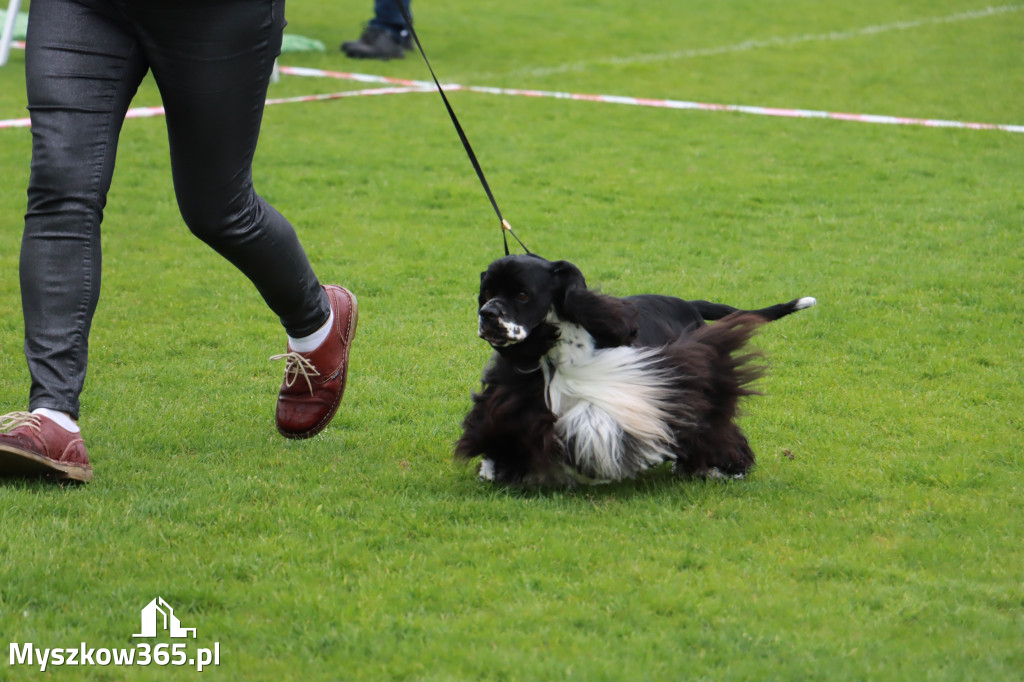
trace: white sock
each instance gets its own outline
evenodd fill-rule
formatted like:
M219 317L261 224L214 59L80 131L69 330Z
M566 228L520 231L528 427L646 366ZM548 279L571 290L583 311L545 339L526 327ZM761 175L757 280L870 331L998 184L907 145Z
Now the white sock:
M66 413L46 408L39 408L32 411L33 414L44 416L55 422L60 426L66 430L73 433L79 433L80 429L77 423Z
M319 347L328 336L331 330L334 319L333 308L330 312L328 321L320 328L312 334L299 338L288 337L288 342L291 349L301 353L307 353L312 351Z

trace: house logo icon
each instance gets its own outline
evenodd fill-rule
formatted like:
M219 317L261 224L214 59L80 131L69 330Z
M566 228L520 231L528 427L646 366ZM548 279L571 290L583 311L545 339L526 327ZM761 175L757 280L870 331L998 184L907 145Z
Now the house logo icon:
M160 597L156 597L141 610L141 633L132 635L135 637L156 637L161 623L163 630L167 631L171 638L181 638L196 637L196 628L182 628L179 619L175 617L172 607Z

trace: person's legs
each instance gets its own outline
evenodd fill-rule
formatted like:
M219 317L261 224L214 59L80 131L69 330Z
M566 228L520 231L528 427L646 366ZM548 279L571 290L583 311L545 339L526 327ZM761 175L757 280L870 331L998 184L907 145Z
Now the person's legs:
M100 292L100 225L113 171L118 138L124 115L147 68L129 28L103 0L34 0L31 5L26 50L27 91L33 138L27 212L20 256L20 277L25 330L25 352L32 380L29 409L48 408L66 413L77 420L86 370L89 330Z
M128 10L141 28L143 48L164 101L175 189L181 213L192 232L239 268L255 285L291 338L297 341L321 331L324 341L307 350L296 350L290 343L282 359L286 360L285 379L279 396L276 416L278 430L288 438L308 438L323 429L333 417L342 397L346 381L349 351L357 319L356 298L341 286L322 288L290 223L255 192L252 182L252 163L274 60L279 55L284 24L284 0L255 3L250 0L153 0L131 5Z
M87 362L89 332L100 291L100 225L114 167L118 137L127 108L147 68L129 27L106 0L34 0L31 6L26 51L27 92L33 135L31 170L19 268L25 331L25 353L31 377L28 412L15 412L0 417L0 475L46 475L87 482L93 473L77 424Z
M330 314L329 302L290 223L255 192L252 181L252 163L259 135L266 94L274 61L279 54L284 24L284 1L256 2L249 0L161 0L133 4L127 9L139 25L144 50L161 93L166 115L175 191L183 218L193 233L240 269L253 283L292 337L306 336L324 325Z

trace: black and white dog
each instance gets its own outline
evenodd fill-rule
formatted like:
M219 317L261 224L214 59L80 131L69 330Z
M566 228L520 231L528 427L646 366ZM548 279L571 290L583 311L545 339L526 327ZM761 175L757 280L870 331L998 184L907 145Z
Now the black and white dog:
M740 398L756 393L749 386L763 371L750 363L757 353L739 353L760 324L816 304L809 296L755 311L741 311L727 305L655 295L616 298L589 290L580 269L566 261L551 262L534 255L513 255L494 261L482 275L479 299L479 335L497 351L482 376L483 390L473 395L473 406L463 421L463 434L456 446L456 455L467 459L481 455L480 478L494 482L527 485L568 485L622 480L671 460L678 475L704 477L741 477L754 463L754 456L743 433L734 422Z

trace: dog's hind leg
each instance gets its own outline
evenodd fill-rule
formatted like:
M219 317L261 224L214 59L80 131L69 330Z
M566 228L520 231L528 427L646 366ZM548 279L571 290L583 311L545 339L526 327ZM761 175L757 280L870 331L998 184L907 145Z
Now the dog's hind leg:
M740 399L758 393L750 385L763 373L763 367L750 363L758 354L753 352L743 353L744 347L762 320L751 314L728 316L717 324L702 328L684 342L691 347L703 347L703 361L693 365L694 375L699 378L701 415L696 428L681 430L677 435L679 455L675 470L678 474L699 477L740 477L754 465L754 455L745 436L735 423Z
M754 466L755 456L745 436L734 423L726 423L691 438L681 447L687 455L678 459L672 470L678 475L690 478L741 478Z

